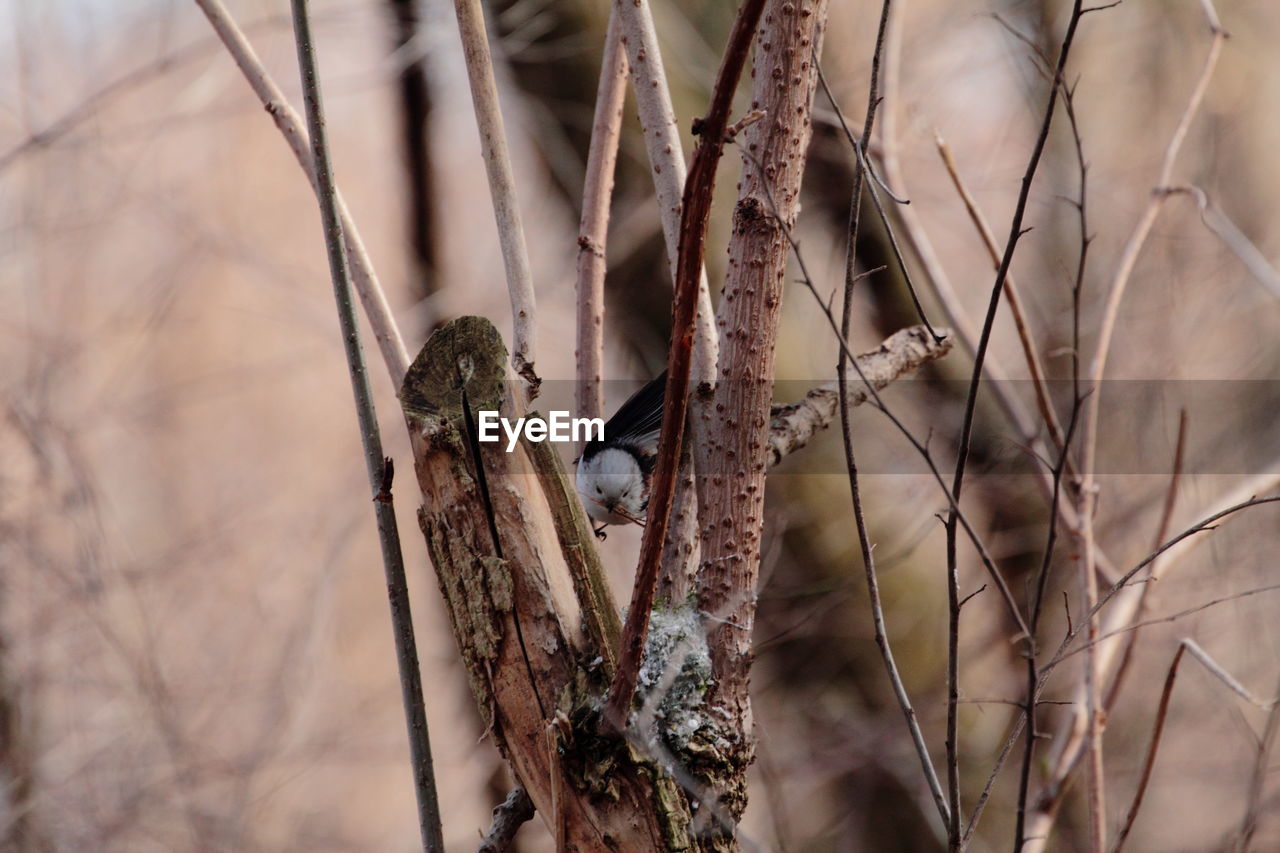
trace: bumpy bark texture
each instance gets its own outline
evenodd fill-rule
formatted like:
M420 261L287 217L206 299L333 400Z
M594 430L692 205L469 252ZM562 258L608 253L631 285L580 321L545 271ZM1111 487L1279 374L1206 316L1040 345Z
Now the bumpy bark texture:
M473 441L475 410L494 409L511 418L522 408L503 372L507 353L491 323L469 316L446 325L433 335L411 368L401 392L423 498L420 521L476 701L492 737L557 840L557 849L571 851L694 850L687 802L674 782L617 738L599 735L599 699L612 669L619 628L616 607L603 581L587 524L557 456L544 445L524 444L508 454L502 445Z
M879 391L895 380L947 354L954 344L949 329L936 329L942 340L935 339L923 324L900 330L882 343L878 349L857 356L858 371L850 370L849 406L862 405L870 396L866 382ZM838 417L839 403L837 382L833 381L813 388L797 403L774 406L769 437L769 465L777 464L787 455L806 446L816 433L828 427Z
M698 604L706 616L715 682L707 697L713 713L725 720L720 739L708 745L707 765L696 769L726 812L737 819L746 805L745 772L753 756L752 721L748 691L756 583L759 570L765 475L770 454L769 431L777 327L789 250L786 230L795 224L804 163L811 134L810 114L817 78L815 63L826 18L825 0L771 0L765 8L754 55L752 108L767 114L743 133L743 171L729 252L729 270L717 318L721 345L710 432L712 466L700 480L701 569ZM733 849L730 832L721 826L715 847Z

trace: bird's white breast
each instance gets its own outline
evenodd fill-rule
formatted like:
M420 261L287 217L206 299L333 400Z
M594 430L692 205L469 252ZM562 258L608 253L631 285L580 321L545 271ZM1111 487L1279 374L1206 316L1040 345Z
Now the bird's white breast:
M622 524L643 518L647 489L642 472L634 457L627 451L615 448L606 448L577 464L576 487L589 516L596 521L612 524Z

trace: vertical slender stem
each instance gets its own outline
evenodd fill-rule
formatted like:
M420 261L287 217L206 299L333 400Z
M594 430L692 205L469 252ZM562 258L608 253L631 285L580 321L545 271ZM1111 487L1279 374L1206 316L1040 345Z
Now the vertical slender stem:
M1085 426L1082 439L1082 481L1080 489L1081 554L1080 563L1086 613L1091 613L1096 607L1098 588L1095 570L1097 545L1093 517L1096 510L1098 489L1094 475L1100 407L1098 398L1121 303L1139 255L1167 198L1174 165L1190 126L1202 102L1226 37L1210 0L1204 0L1203 5L1212 35L1212 42L1200 75L1165 151L1160 171L1151 198L1127 241L1108 291L1096 349L1089 371L1090 393L1085 401ZM1104 726L1100 697L1101 669L1096 644L1099 634L1098 621L1089 616L1084 669L1086 740L1092 849L1100 852L1105 846L1105 823L1101 740Z
M626 86L627 59L621 45L616 9L610 15L601 68L584 188L580 229L577 275L577 363L576 406L580 417L602 417L603 404L601 384L602 380L604 303L604 281L607 267L605 249Z
M909 697L902 682L889 642L881 601L873 550L863 508L858 470L853 442L850 413L851 402L848 378L849 355L847 345L851 332L853 294L857 279L856 243L860 226L861 200L867 169L864 157L858 156L852 192L846 251L844 289L839 333L844 344L840 350L837 367L837 387L842 439L854 516L872 613L875 638L900 707L904 714L927 782L942 821L950 837L958 796L958 785L951 786L949 799L945 799ZM864 145L870 140L878 104L881 61L892 11L892 0L885 0L882 6L873 56L866 114L860 144ZM949 741L948 746L948 770L954 765Z
M1187 648L1185 644L1180 644L1169 667L1159 703L1150 743L1145 757L1134 797L1124 823L1116 838L1112 853L1121 853L1141 807L1151 776L1162 735L1180 662Z
M194 0L208 19L216 34L280 131L315 190L320 192L307 134L301 120L275 82L269 75L242 31L232 18L220 0ZM335 201L348 256L350 274L394 387L398 390L411 362L368 253L340 194L335 189Z
M683 201L687 170L669 88L648 0L613 0L613 12L618 22L620 40L627 53L629 73L646 150L651 168L673 283L677 276ZM698 306L695 323L692 363L693 379L699 383L714 383L719 349L719 341L705 268L698 275ZM710 399L696 394L691 402L694 412L690 425L695 469L709 470L712 462L709 447Z
M400 680L418 803L420 831L425 851L444 852L440 817L406 577L390 489L393 470L391 460L383 457L380 435L352 299L351 284L332 168L329 160L314 45L305 0L292 0L295 37L320 208L335 298L374 505L391 610Z
M454 0L455 7L490 191L506 273L513 323L512 367L529 383L534 394L540 381L534 370L536 343L536 303L533 282L494 72L480 0Z
M1058 97L1057 79L1061 79L1082 12L1082 0L1075 0L1058 59L1055 78L1022 182L1005 247L991 292L984 321L974 354L974 364L965 406L952 491L954 503L948 514L946 525L946 556L953 623L958 620L958 605L955 599L958 574L957 531L959 506L969 454L975 416L977 397L996 313L1018 242L1023 233L1023 222L1032 185L1048 139ZM952 624L951 635L952 648L949 657L949 679L952 689L949 701L948 740L955 737L955 705L954 680L957 625ZM959 815L952 814L952 848L960 846ZM1025 637L1029 645L1033 638Z
M1263 733L1258 744L1257 752L1248 790L1246 808L1235 853L1248 853L1256 832L1262 805L1262 795L1278 731L1280 731L1280 693L1271 702Z

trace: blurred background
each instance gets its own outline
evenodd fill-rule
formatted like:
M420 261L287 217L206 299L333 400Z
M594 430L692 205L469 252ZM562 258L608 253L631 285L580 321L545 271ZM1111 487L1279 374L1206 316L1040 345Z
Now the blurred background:
M185 0L0 0L0 649L0 847L16 850L413 850L418 842L386 597L314 198L295 161L195 6ZM753 684L760 740L744 834L766 850L938 850L945 845L874 645L839 443L828 433L772 475ZM506 292L452 10L440 0L316 0L314 9L336 173L413 352L438 322L483 313L510 333ZM1153 548L1181 407L1188 408L1188 448L1173 531L1208 513L1227 492L1276 468L1280 296L1204 225L1193 201L1171 199L1140 259L1121 316L1108 374L1148 390L1106 397L1100 452L1118 466L1101 480L1100 537L1118 566L1130 566ZM890 97L903 187L965 307L979 322L993 282L990 262L933 148L941 133L998 235L1006 230L1048 89L1027 48L993 13L1054 55L1070 5L1060 0L898 0L902 61ZM488 5L541 312L539 370L552 387L573 377L573 280L583 171L608 3L577 0L495 0ZM1080 327L1090 352L1104 292L1210 44L1199 2L1129 0L1083 21L1070 70L1089 173L1090 249ZM1213 533L1151 593L1149 616L1164 616L1223 597L1230 601L1145 630L1106 737L1112 820L1128 807L1168 663L1180 637L1192 636L1255 694L1274 696L1280 673L1278 594L1231 596L1276 582L1277 512L1260 507ZM859 409L855 419L890 634L936 761L942 761L947 621L940 492L879 414ZM1267 260L1279 256L1280 9L1268 0L1221 0L1219 10L1231 37L1174 175L1200 187ZM1265 716L1192 664L1179 679L1154 780L1131 850L1219 850L1241 823ZM479 725L415 521L416 491L402 475L396 497L410 577L448 847L472 850L512 781ZM606 359L609 379L648 379L665 359L671 289L648 169L629 99L610 236ZM1074 144L1060 114L1036 183L1014 269L1051 378L1070 377L1071 287L1080 245ZM1049 517L1015 432L983 399L966 504L1019 597L1040 561ZM1017 711L1023 668L994 596L985 592L963 611L961 757L967 812ZM830 105L820 99L798 237L819 293L839 286L852 164ZM735 3L653 0L681 128L702 111ZM861 126L879 2L834 0L822 61L840 107ZM945 463L954 444L969 362L961 351L885 398ZM793 286L785 301L778 370L782 402L834 376L835 349L811 293ZM279 84L300 104L287 2L239 0L228 4ZM915 318L899 277L887 271L859 285L854 342L863 351ZM974 849L1008 849L1012 838L1015 767L998 779ZM726 151L708 253L712 283L720 281L738 154ZM394 388L377 360L372 369L388 452L411 470ZM1044 636L1062 636L1061 589L1075 596L1069 538L1056 553ZM601 546L622 599L629 590L639 535L628 529ZM1087 822L1076 793L1067 798L1051 849L1084 849ZM991 353L1015 380L1027 377L1009 317L1001 311ZM864 268L889 262L883 229L869 226L858 248ZM1280 849L1280 818L1260 823L1255 849ZM537 820L520 832L520 851L551 849ZM984 583L980 565L963 553L963 593ZM1069 699L1073 666L1064 666L1046 698ZM1274 812L1280 783L1264 778L1261 804ZM610 411L626 394L608 385Z

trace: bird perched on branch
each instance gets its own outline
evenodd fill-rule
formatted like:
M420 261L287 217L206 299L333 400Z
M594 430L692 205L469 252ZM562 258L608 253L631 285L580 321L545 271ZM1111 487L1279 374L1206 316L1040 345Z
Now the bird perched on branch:
M605 538L604 526L631 523L644 525L660 432L667 375L665 371L629 398L605 424L603 439L588 442L577 462L576 487L589 517L601 525L593 530L600 539Z

